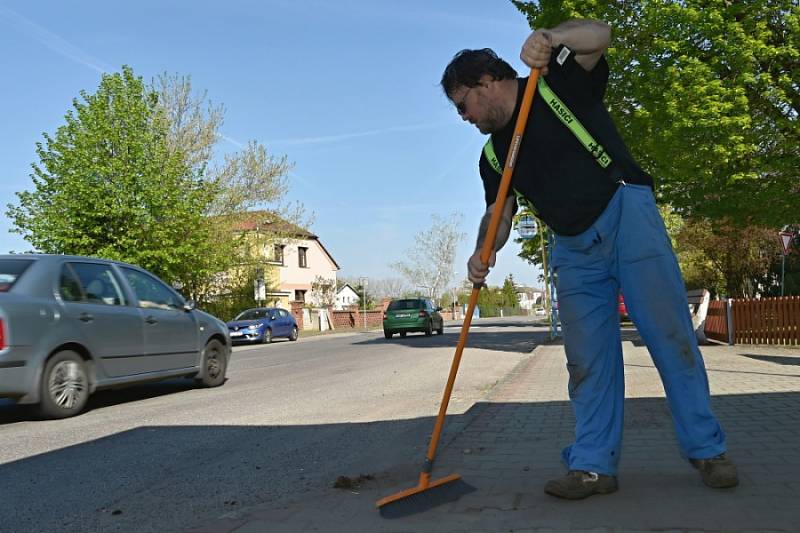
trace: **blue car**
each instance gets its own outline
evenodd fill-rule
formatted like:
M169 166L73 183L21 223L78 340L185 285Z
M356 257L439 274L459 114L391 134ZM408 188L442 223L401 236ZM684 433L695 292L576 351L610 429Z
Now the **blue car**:
M299 329L293 316L283 308L253 308L242 312L234 320L227 323L230 338L233 343L270 343L275 338L287 338L291 341L296 341L299 336Z

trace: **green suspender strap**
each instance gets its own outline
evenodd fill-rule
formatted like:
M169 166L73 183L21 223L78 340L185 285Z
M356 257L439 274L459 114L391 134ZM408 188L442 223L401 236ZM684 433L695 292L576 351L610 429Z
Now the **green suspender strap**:
M587 149L597 162L604 169L608 169L612 161L611 157L605 152L603 146L599 144L583 126L577 118L552 90L546 82L540 75L537 86L540 94L548 106L564 125L567 126L580 143Z
M559 120L567 127L603 169L609 169L612 162L610 155L606 153L602 145L596 141L580 122L577 118L552 90L543 77L539 76L537 85L540 95ZM503 170L495 154L492 142L491 136L484 147L484 154L494 170L501 174Z
M483 147L483 152L490 165L498 174L502 175L503 169L498 160L495 153L491 137L491 135ZM538 217L538 213L533 204L518 191L514 188L513 190L516 197L517 203L521 209L530 211L534 216Z
M539 76L537 87L544 101L557 117L573 134L603 169L611 172L611 166L612 160L609 154L605 152L603 146L594 139L577 118L552 90L546 82L543 76ZM483 151L486 158L490 165L497 173L502 175L503 169L495 153L491 137L485 143ZM518 205L522 208L528 208L534 215L539 216L532 204L520 193L514 189Z

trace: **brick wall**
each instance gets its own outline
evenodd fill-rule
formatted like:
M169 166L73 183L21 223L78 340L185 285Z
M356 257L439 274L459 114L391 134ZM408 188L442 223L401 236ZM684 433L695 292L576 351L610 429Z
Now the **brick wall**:
M290 311L294 318L300 331L304 330L303 309L303 302L297 301L290 301L290 307L291 307Z
M349 309L339 311L331 310L330 314L334 329L349 329L364 328L366 316L366 326L370 328L382 326L383 314L391 301L391 298L383 298L380 309L372 309L365 312L356 305L352 305ZM302 330L302 302L292 302L292 311ZM295 313L294 303L298 303L298 312Z
M367 310L366 313L354 306L347 310L337 311L331 311L333 324L335 329L359 328L363 328L365 323L366 317L366 327L377 327L382 325L383 314L383 310L379 309Z
M333 311L331 312L334 329L339 329L354 328L356 323L355 321L356 317L356 313L348 310L343 310L341 311Z

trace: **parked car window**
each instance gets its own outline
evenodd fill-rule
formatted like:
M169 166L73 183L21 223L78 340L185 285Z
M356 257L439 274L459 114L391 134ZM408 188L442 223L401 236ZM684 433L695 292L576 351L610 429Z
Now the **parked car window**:
M285 318L288 316L288 312L286 310L282 309L278 309L278 313L280 318Z
M162 282L154 277L139 271L124 267L121 268L138 300L140 307L179 310L183 308L184 303L181 298Z
M61 270L59 284L59 292L63 301L76 302L85 301L86 298L81 288L80 282L69 264L63 264Z
M126 305L125 299L119 283L114 275L111 266L94 263L73 262L69 264L79 280L81 288L87 302L96 304L113 305Z
M5 260L0 260L0 292L8 292L17 280L22 274L33 262L32 260L3 259Z

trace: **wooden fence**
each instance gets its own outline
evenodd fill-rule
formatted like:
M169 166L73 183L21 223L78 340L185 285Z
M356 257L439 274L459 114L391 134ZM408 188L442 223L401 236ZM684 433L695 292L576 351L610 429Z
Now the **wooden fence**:
M710 301L705 321L704 330L705 336L709 339L724 343L729 343L729 333L727 311L727 301L717 300Z
M747 344L800 345L800 296L768 298L750 300L732 300L732 307L734 338L735 343ZM724 314L724 302L719 302L723 305L722 310Z

